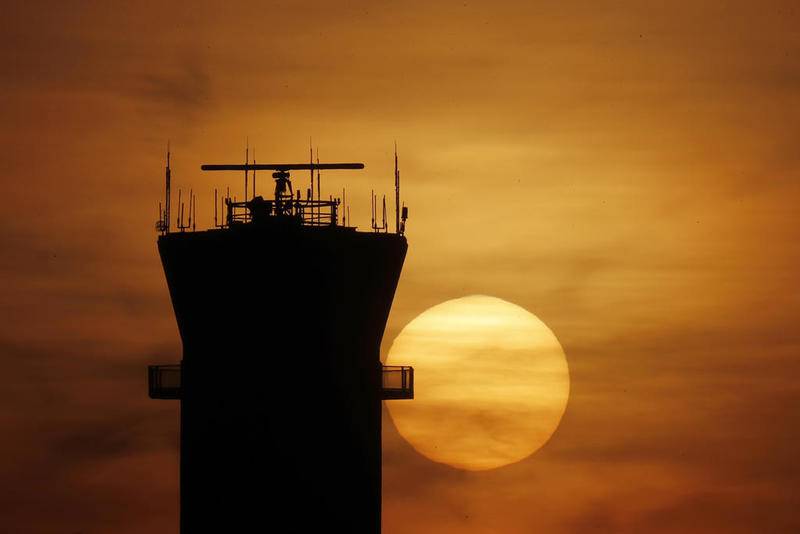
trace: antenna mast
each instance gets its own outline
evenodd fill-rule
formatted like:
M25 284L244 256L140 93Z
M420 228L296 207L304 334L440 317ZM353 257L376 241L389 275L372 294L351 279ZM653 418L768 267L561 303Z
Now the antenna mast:
M247 202L248 192L248 175L249 153L249 136L246 140L246 156L245 161L244 192L244 201Z
M170 155L170 143L168 140L166 165L165 174L165 189L166 203L164 215L164 227L165 225L164 233L168 234L170 230L170 204L171 182Z
M400 234L399 230L400 224L399 220L400 216L399 209L400 211L400 176L398 163L397 144L395 140L394 162L395 166L395 232Z
M384 232L388 232L388 226L386 216L387 216L386 203L386 197L387 196L383 195L382 202L382 226L384 230Z
M182 198L182 192L180 188L179 189L179 195L178 199L179 203L179 220L177 226L181 231L181 232L185 231L185 227L183 225L183 214L184 212Z
M320 172L319 162L318 147L317 150L316 158L317 170L317 200L321 200L321 188L320 183L321 179ZM317 205L317 218L321 220L321 207Z

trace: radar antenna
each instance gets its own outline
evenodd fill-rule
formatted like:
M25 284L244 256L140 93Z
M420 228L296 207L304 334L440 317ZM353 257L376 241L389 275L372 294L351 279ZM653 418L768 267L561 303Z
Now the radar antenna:
M202 171L244 171L246 175L250 171L265 170L274 171L272 175L275 181L274 197L273 201L265 201L262 197L245 198L245 202L229 204L229 208L238 208L246 210L241 216L239 222L245 222L254 217L260 217L264 215L289 216L299 217L305 224L337 226L336 205L340 201L322 201L319 197L319 190L316 200L302 200L299 191L296 199L290 176L290 171L301 170L309 170L312 174L316 170L319 175L319 170L331 170L364 169L364 163L323 163L315 162L303 163L251 164L249 161L243 165L239 164L205 164L200 167ZM324 207L329 208L331 212L324 223L320 210ZM229 219L236 220L238 216L232 216L229 212ZM316 184L319 189L319 176Z

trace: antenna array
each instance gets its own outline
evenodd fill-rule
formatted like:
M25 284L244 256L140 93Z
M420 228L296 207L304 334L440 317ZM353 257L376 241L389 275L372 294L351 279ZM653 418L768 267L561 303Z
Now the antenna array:
M214 228L228 228L235 224L255 222L265 217L292 217L309 226L338 226L341 209L341 225L350 229L350 207L347 201L346 188L342 189L342 197L322 200L321 189L321 169L361 169L365 166L360 163L320 163L318 148L316 152L309 138L309 164L256 164L255 149L250 163L249 137L246 141L244 165L202 165L200 169L208 171L244 171L244 201L239 201L230 195L230 187L226 188L226 195L221 199L218 190L214 188ZM163 235L169 234L171 229L171 153L169 142L167 146L165 177L165 201L158 204L159 217L155 228ZM190 187L188 203L188 218L181 188L178 197L178 219L175 227L181 232L188 230L197 231L197 196ZM408 211L406 205L401 205L399 160L395 141L394 152L395 234L404 235ZM377 194L371 190L371 227L374 232L388 233L386 195L382 196L380 208ZM274 170L273 177L276 183L274 200L267 200L257 195L256 170ZM303 200L300 190L293 191L289 173L294 170L309 170L310 183ZM252 191L248 175L252 169ZM220 212L220 207L224 213L224 218ZM380 210L380 224L378 219Z

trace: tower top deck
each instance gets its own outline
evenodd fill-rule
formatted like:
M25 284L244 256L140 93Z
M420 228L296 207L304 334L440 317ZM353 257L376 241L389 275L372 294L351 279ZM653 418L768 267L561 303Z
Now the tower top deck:
M238 171L244 173L244 190L243 201L231 196L229 186L223 196L214 188L214 227L223 229L243 224L263 224L271 222L280 222L306 226L329 227L341 226L355 230L350 224L350 207L346 201L346 189L342 190L342 196L329 195L325 200L321 192L321 170L364 170L364 163L321 163L317 160L306 163L256 163L254 157L251 164L247 148L245 164L202 164L201 171ZM165 173L165 199L163 207L159 202L159 218L156 223L156 229L163 235L178 231L196 230L196 195L191 189L188 198L188 217L184 217L186 209L185 200L179 190L177 221L173 226L171 208L171 180L170 153L168 148ZM406 207L400 205L398 157L395 149L395 234L404 235L408 211ZM374 190L371 197L372 219L372 232L388 232L385 195L380 210ZM272 198L265 198L256 192L257 171L273 171L274 190ZM293 171L309 171L310 182L303 195L302 189L293 187L290 174Z

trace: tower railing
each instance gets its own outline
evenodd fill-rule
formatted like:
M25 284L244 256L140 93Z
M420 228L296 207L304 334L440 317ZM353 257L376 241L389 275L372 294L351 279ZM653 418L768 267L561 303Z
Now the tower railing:
M414 399L414 369L410 366L382 366L382 397L385 400L398 399Z
M165 365L154 365L148 366L148 376L149 396L153 399L180 399L182 387L182 373L180 364L169 364ZM385 400L404 399L414 399L414 369L409 366L382 366L381 398Z
M305 226L336 226L338 222L339 199L324 200L298 199L266 200L260 197L246 201L233 201L225 198L225 205L227 212L223 226L229 226L235 224L254 222L268 218L279 216L295 217Z
M153 399L181 399L181 387L182 381L181 364L170 364L168 365L152 365L148 366L148 376L149 396Z

